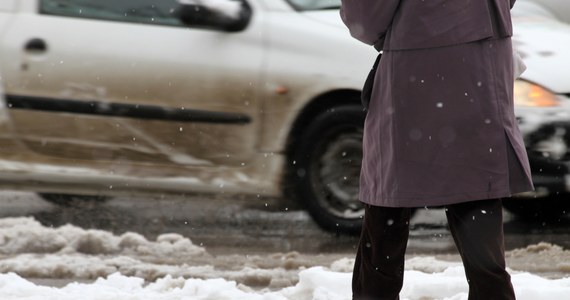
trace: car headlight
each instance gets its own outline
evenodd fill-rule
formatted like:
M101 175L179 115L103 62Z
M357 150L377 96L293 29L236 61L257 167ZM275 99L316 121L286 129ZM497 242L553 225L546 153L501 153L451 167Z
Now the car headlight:
M542 107L549 107L556 106L560 105L558 97L554 94L540 86L526 81L520 80L516 80L514 86L514 104L519 106Z

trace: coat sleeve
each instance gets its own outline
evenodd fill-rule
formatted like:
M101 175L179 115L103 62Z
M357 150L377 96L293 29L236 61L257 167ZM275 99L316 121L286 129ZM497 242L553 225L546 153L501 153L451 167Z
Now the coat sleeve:
M513 8L516 1L517 0L510 0L510 4L511 10Z
M401 0L342 0L340 14L342 20L349 30L351 35L358 40L370 45L374 45L377 50L382 49L384 42L385 36L391 24L399 4Z

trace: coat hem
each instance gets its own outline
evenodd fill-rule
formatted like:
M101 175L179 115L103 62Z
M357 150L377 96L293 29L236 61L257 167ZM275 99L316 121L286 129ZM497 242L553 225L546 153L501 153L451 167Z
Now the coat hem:
M370 199L372 196L362 195L360 201L373 206L394 207L415 207L436 206L440 206L467 202L481 200L510 197L514 194L535 190L533 188L523 189L519 191L511 191L509 188L495 191L488 191L464 194L458 194L439 196L432 196L424 198L404 197L385 198L378 200Z

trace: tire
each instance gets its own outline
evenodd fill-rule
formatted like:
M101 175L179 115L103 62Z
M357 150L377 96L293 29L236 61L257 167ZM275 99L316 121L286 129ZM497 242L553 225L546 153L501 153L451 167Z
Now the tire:
M39 193L38 195L45 200L56 205L66 207L85 205L101 204L107 201L110 198L103 196L79 195L62 194L46 193Z
M550 196L532 199L512 198L503 200L503 207L518 218L525 221L531 221L542 222L546 221L557 222L562 218L570 214L570 201L568 200L569 194L565 194L560 196Z
M326 230L352 234L360 232L364 210L358 198L359 179L362 156L362 137L365 114L360 106L353 105L337 106L320 114L302 131L293 148L289 170L294 196L302 202L317 224Z

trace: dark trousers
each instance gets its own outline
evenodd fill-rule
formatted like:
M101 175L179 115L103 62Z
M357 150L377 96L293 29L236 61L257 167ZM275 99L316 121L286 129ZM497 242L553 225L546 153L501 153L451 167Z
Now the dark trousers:
M469 287L469 300L510 300L515 298L510 276L505 269L503 225L502 220L502 204L500 199L490 199L450 205L446 206L446 214L450 230L458 250L462 258ZM404 267L404 257L409 234L410 208L394 208L365 205L365 216L352 279L353 299L362 300L398 300L403 283Z

